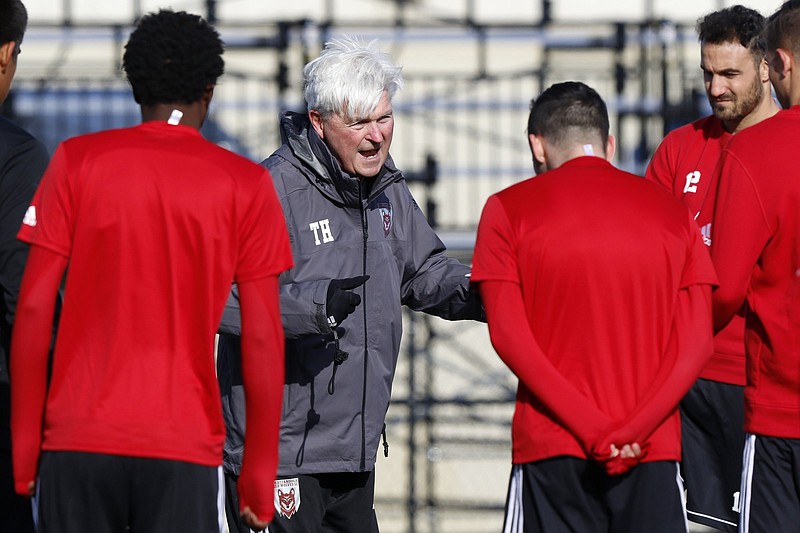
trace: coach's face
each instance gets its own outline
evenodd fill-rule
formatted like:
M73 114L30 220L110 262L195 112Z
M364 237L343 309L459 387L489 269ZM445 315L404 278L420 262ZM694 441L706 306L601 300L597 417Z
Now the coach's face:
M703 43L701 47L701 68L704 74L705 90L714 115L722 121L739 120L753 111L762 99L764 89L760 77L760 72L750 51L739 43L728 42L719 44Z
M324 119L319 112L312 110L308 114L312 124L318 135L322 138L339 162L343 170L352 175L359 177L372 177L378 174L387 159L392 139L394 123L392 104L389 99L388 93L384 92L379 104L369 116L358 118L349 118L334 114Z

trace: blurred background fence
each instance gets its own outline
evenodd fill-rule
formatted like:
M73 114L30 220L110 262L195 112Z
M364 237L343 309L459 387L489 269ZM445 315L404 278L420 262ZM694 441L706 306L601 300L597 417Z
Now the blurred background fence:
M216 90L210 116L202 131L208 138L254 160L261 161L280 145L277 116L283 109L304 109L300 84L303 64L316 55L326 39L345 32L377 40L404 68L406 87L395 99L396 132L391 153L400 168L405 169L416 197L454 255L469 263L477 220L487 196L533 174L525 130L530 99L553 82L580 79L597 89L609 105L613 132L618 138L617 166L640 174L666 131L707 113L694 26L697 16L733 3L717 1L612 0L604 3L579 0L296 0L289 2L187 0L171 2L171 7L201 14L216 24L226 42L226 73ZM409 312L387 429L390 446L388 459L379 454L376 508L383 533L499 532L510 462L510 425L516 381L492 351L485 324L450 323ZM1 112L26 127L53 150L59 141L76 134L137 124L139 115L120 67L121 53L135 17L162 5L145 1L25 0L31 18L12 92ZM779 6L779 1L748 2L766 15Z

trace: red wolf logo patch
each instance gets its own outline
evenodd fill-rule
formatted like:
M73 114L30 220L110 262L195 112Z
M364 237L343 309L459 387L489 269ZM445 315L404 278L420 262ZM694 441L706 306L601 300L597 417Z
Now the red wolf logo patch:
M300 497L300 490L298 477L290 479L279 479L274 482L274 505L277 513L289 519L297 513L301 502Z

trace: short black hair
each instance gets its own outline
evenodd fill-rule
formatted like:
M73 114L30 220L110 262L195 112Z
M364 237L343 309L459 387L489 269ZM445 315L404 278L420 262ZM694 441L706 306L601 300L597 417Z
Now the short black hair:
M711 44L738 43L749 50L757 64L764 59L766 51L766 42L764 34L764 30L766 23L766 18L756 11L741 5L736 5L708 14L697 20L696 29L700 43L706 43Z
M556 144L562 144L576 133L587 139L596 136L605 147L609 136L609 120L606 104L596 91L582 82L568 81L552 85L531 102L528 124L528 134L541 135Z
M156 13L150 13L140 18L125 47L123 58L123 68L132 87L135 100L141 105L180 103L189 104L199 100L209 85L214 85L224 70L223 52L224 46L217 31L200 16L181 11L161 10Z
M800 38L797 34L800 29L800 0L788 0L770 16L768 20L766 33L767 35L767 45L769 50L773 51L778 48L782 48L792 52L796 56L800 55Z
M28 19L27 10L20 0L0 0L0 44L4 44L12 41L16 43L15 54L18 53L27 25Z

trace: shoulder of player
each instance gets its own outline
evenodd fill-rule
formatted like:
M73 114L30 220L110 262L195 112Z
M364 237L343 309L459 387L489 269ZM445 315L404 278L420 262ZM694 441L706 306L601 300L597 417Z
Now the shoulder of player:
M4 117L0 117L0 156L12 152L17 153L21 150L34 149L45 149L43 144L39 141L29 132L17 124L9 120Z
M800 125L800 108L794 112L787 110L782 110L772 116L742 130L732 137L727 146L728 150L744 151L751 150L762 152L764 146L773 142L783 140L793 144L797 129Z
M690 138L694 137L707 138L723 131L720 121L714 115L709 115L678 127L667 133L662 144L672 143L677 144L683 144Z

